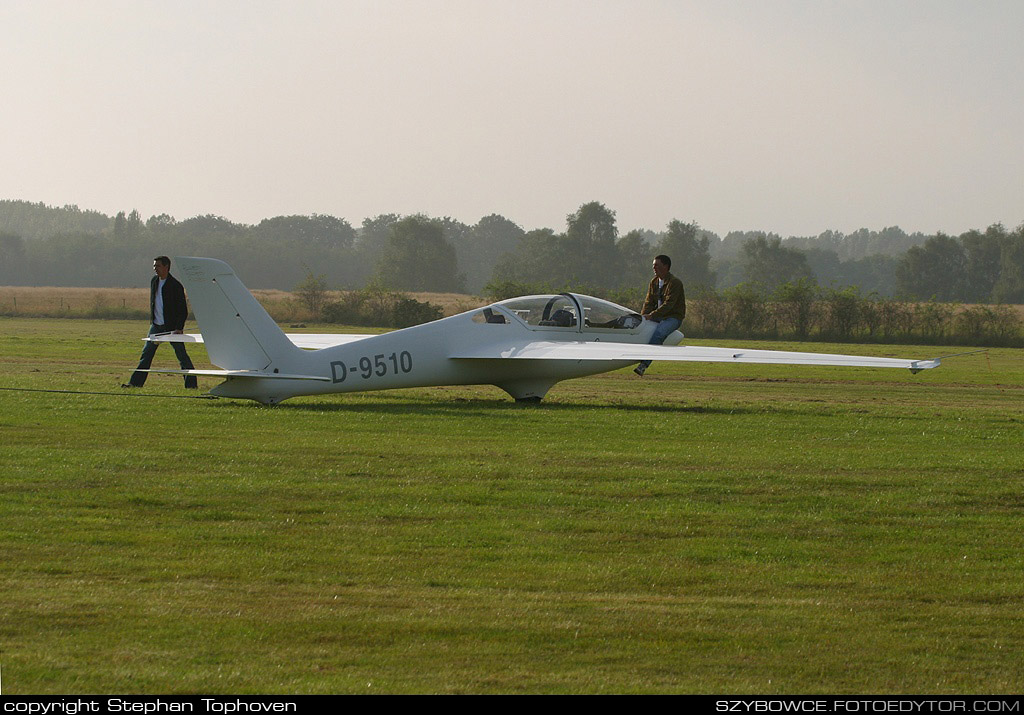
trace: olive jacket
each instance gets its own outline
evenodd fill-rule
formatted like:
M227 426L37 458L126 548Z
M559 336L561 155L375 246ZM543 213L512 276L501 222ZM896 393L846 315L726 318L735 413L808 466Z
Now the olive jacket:
M685 317L686 310L684 286L680 279L669 272L659 294L659 279L655 276L649 285L641 313L645 315L649 313L652 319L658 321L671 317L678 318L681 322ZM659 298L662 304L659 308Z

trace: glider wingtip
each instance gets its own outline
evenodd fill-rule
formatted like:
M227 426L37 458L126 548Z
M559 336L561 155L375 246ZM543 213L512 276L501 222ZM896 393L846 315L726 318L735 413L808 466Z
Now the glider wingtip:
M909 368L911 373L915 375L923 370L935 368L941 366L941 359L935 358L937 359L922 360L913 362Z

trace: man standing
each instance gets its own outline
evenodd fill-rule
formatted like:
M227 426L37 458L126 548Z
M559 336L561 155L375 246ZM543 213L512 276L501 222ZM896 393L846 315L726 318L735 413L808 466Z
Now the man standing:
M188 314L188 309L184 289L181 283L170 274L170 259L166 256L159 256L154 259L153 266L155 275L151 282L151 320L150 335L161 333L182 333ZM129 382L121 387L142 387L149 373L143 371L149 369L158 346L159 342L146 342L138 365ZM193 370L194 366L187 354L183 343L171 342L172 346L178 359L182 370ZM193 375L186 375L184 382L187 389L197 389L197 378Z
M653 265L654 277L650 283L641 312L644 319L654 321L658 324L648 344L661 345L673 331L678 330L685 316L685 295L682 281L670 273L671 259L663 254L654 258ZM634 370L637 375L642 377L652 361L641 361Z

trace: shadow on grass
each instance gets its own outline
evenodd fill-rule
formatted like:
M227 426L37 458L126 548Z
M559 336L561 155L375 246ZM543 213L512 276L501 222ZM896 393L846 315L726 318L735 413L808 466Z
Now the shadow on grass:
M791 409L738 407L712 407L704 405L656 405L641 403L563 403L554 401L535 403L520 403L509 400L455 397L445 400L429 398L409 398L371 401L335 402L300 402L290 401L280 405L266 406L247 399L218 397L207 393L180 395L154 393L133 390L103 391L0 387L2 391L142 398L200 400L209 401L220 409L262 409L326 413L330 412L384 414L462 415L471 414L492 414L498 411L522 411L526 413L583 412L608 409L629 412L656 413L729 414L778 413L797 412Z
M588 404L552 402L542 402L538 404L525 404L504 400L455 398L444 401L394 399L370 402L287 402L269 407L252 402L223 398L214 406L221 408L269 409L276 410L320 413L373 414L399 414L441 416L491 415L510 412L539 413L585 413L607 410L643 413L692 414L753 414L769 412L778 414L799 412L788 408L768 407L646 404L642 403L596 403Z

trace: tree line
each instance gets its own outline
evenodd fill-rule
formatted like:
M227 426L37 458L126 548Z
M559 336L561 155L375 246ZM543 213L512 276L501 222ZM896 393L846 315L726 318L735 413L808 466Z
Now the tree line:
M495 213L469 225L448 217L384 214L365 219L356 228L345 219L324 215L271 217L251 226L209 214L180 221L164 213L144 220L137 210L110 216L69 206L57 208L23 201L0 201L0 285L135 286L144 281L153 255L206 255L231 262L250 287L290 290L311 274L320 275L331 288L361 289L371 284L393 290L502 294L512 289L577 290L637 303L651 274L651 258L666 252L689 291L727 291L743 285L770 295L782 285L807 283L829 291L855 287L864 296L978 303L1024 303L1024 224L1011 231L999 224L957 236L908 234L896 227L845 234L829 231L814 237L784 237L764 232L733 232L721 238L693 221L672 220L660 231L641 229L619 234L615 212L599 202L587 202L566 217L565 228L525 230L513 221Z

